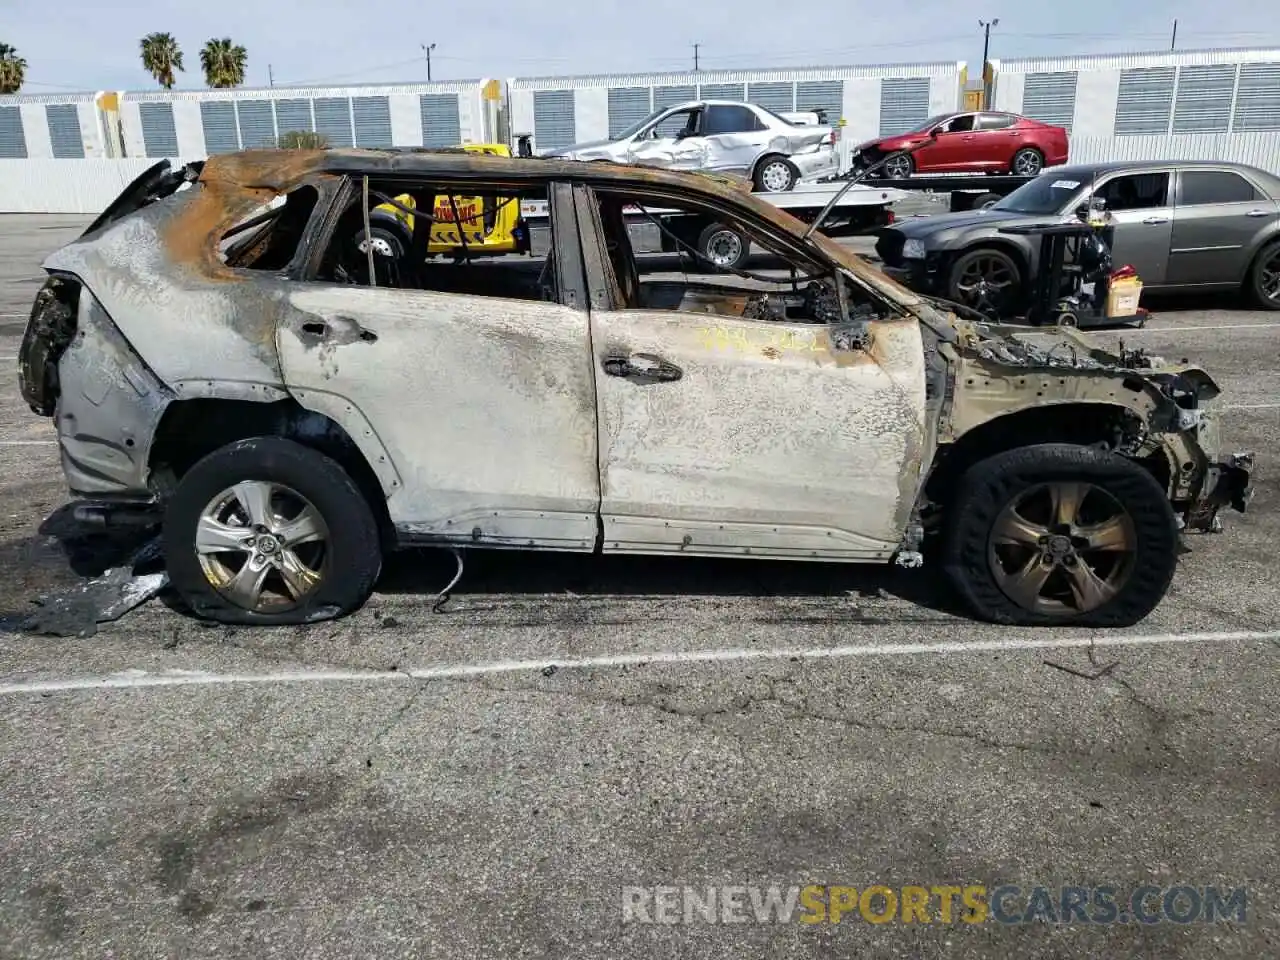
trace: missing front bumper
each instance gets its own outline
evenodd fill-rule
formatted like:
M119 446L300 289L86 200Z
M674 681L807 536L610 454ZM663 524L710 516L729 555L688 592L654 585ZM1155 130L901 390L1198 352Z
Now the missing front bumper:
M1241 452L1229 456L1210 467L1205 486L1208 493L1194 504L1185 516L1186 529L1216 532L1222 528L1217 516L1222 507L1229 506L1243 514L1255 491L1252 480L1254 457L1253 452Z

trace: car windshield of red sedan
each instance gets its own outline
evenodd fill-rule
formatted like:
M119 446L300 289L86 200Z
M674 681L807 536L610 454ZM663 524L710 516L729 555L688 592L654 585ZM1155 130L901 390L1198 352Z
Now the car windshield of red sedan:
M1056 173L1047 173L1018 188L988 209L996 211L1037 215L1050 215L1062 211L1069 200L1079 189L1082 182Z

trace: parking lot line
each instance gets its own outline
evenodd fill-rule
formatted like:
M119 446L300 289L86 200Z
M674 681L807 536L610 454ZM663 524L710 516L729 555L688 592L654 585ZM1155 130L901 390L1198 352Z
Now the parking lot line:
M213 673L198 671L171 671L152 674L138 669L99 677L73 677L0 683L0 695L186 686L218 686L234 684L368 682L465 679L496 674L529 673L536 671L596 669L623 666L702 664L768 660L815 660L961 654L1075 648L1144 646L1149 645L1280 641L1280 630L1205 633L1027 638L981 641L944 641L932 643L873 644L820 648L742 649L692 651L662 651L577 658L499 661L487 663L415 668L394 671L306 670L265 673Z
M1122 330L1108 330L1107 333L1122 333L1126 336L1143 333L1186 333L1190 332L1244 329L1280 329L1280 321L1274 322L1210 325L1183 325L1163 327L1155 327L1147 326Z

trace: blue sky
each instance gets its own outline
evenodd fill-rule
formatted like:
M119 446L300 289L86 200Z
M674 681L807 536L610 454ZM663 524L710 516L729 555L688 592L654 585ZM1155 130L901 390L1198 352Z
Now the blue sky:
M16 46L29 65L26 93L155 88L140 64L137 42L147 31L169 31L183 47L187 71L179 76L179 88L203 88L197 51L207 38L229 36L248 49L248 86L267 86L269 64L276 84L424 81L427 71L420 44L435 42L431 73L436 80L692 68L695 41L704 70L950 60L981 61L982 39L978 18L1000 18L992 34L992 58L1115 51L1168 50L1173 18L1178 18L1178 47L1280 46L1280 18L1261 15L1262 5L1241 0L1164 0L1084 0L1055 4L988 0L980 6L930 0L898 4L852 0L683 0L475 0L468 4L440 4L409 0L305 0L222 0L181 6L171 0L118 0L114 5L95 0L0 0L0 41Z

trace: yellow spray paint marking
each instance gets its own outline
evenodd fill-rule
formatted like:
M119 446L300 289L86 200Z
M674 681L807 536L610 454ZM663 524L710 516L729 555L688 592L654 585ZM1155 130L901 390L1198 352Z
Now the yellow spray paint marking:
M815 334L787 329L767 331L763 330L733 329L722 326L704 328L698 332L700 345L709 350L727 350L739 352L761 352L774 359L782 353L800 353L821 352L823 348Z

